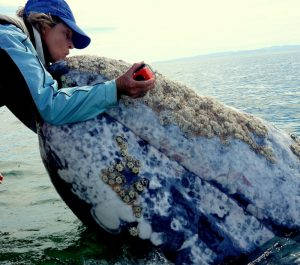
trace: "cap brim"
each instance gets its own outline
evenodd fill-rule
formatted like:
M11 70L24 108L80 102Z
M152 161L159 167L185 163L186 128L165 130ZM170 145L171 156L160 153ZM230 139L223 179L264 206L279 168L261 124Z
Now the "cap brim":
M85 48L90 44L91 40L74 22L68 19L64 18L60 18L66 25L71 28L73 32L72 39L74 47L78 49L82 49Z

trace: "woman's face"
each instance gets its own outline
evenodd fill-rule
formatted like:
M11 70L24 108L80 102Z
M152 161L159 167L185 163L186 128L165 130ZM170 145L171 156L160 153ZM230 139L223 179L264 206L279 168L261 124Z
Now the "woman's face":
M59 60L65 59L66 57L69 53L69 49L75 48L74 47L72 40L72 30L62 23L58 23L53 27L51 27L47 25L43 28L42 33L42 38L45 43L47 47L53 63Z

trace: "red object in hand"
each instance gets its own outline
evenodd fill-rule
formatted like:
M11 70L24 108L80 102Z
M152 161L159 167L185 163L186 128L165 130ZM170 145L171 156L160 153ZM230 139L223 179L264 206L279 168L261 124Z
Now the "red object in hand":
M0 184L1 184L4 178L2 174L0 172Z
M149 66L145 64L142 64L135 72L133 75L133 79L135 79L137 81L143 81L148 80L154 77L154 75Z

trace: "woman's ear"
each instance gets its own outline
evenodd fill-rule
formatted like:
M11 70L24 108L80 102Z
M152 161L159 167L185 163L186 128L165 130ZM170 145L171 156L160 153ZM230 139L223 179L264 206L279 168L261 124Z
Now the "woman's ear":
M45 36L47 33L51 28L48 24L44 23L41 23L39 27L40 29L40 33L42 37L46 37Z

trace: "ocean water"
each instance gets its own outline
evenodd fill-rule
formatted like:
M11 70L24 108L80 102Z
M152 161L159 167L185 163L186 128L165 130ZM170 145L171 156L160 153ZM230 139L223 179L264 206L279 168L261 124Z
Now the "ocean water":
M0 108L0 171L5 177L4 181L0 186L0 265L19 264L73 264L92 265L96 264L109 265L151 265L170 264L160 253L152 249L136 253L136 248L127 242L114 242L85 227L81 223L66 206L55 191L43 166L39 154L37 136L25 127L5 108ZM212 96L224 103L253 114L262 118L283 130L300 136L300 52L294 51L287 52L269 52L253 54L230 54L219 56L208 56L164 62L152 63L153 68L174 80L184 83L193 88L200 94ZM250 256L246 258L244 264L259 265L285 265L300 264L300 232L280 237L276 237Z

